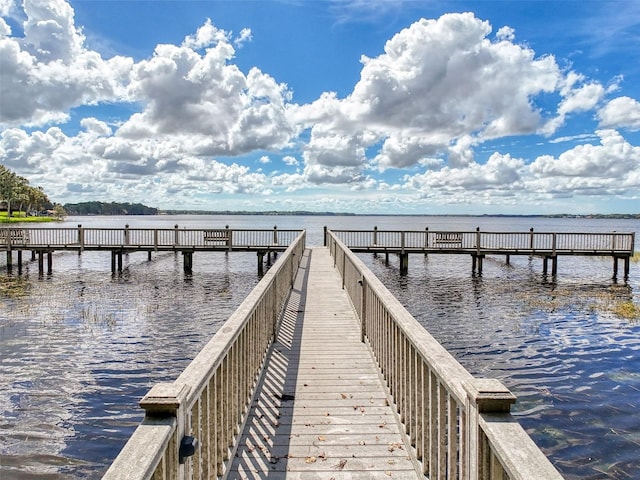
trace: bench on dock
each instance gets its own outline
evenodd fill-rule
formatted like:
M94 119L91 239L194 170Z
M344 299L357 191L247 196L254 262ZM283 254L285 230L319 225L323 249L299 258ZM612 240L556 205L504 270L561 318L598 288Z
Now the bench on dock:
M230 235L229 230L223 229L218 229L214 230L204 230L204 243L222 243L227 244L230 239Z
M463 234L458 232L435 232L434 246L462 247L463 238Z
M27 230L19 229L0 229L0 243L5 244L13 244L11 245L20 244L27 244L29 241L29 233Z

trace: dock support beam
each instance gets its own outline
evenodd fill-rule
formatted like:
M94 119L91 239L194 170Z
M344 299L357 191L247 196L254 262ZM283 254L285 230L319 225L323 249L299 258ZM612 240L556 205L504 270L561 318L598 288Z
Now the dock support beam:
M264 275L264 258L265 252L263 251L258 251L257 254L257 269L259 277Z
M476 273L476 271L478 275L482 275L483 269L483 260L485 256L486 255L478 254L472 254L472 273Z
M190 274L192 273L193 261L193 252L191 251L184 251L182 252L183 256L183 265L184 273L186 274Z
M617 280L618 274L619 260L623 259L624 263L624 281L628 280L630 268L630 257L628 256L621 257L617 256L613 256L613 281Z
M38 254L38 270L41 275L44 273L44 255L45 251L39 249ZM48 251L46 252L47 256L47 274L51 274L52 272L52 251Z
M111 269L112 273L116 273L116 268L118 273L122 272L123 267L122 256L122 251L111 251Z
M555 277L557 274L557 255L553 255L555 256L545 256L543 260L543 275L547 275L548 273L548 260L551 259L552 261L552 271L551 275Z
M400 253L399 256L400 270L400 274L405 276L408 272L408 266L409 254L407 253Z

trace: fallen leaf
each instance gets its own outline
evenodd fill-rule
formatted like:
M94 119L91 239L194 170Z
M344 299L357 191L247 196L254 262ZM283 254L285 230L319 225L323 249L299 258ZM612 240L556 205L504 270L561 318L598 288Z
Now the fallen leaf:
M346 459L343 459L334 466L334 468L340 470L344 469L345 465L346 465L347 461Z
M385 475L390 476L388 477L392 476L392 472L390 471L385 471Z
M315 456L310 456L305 458L305 463L309 464L314 463L318 460L317 459Z
M345 394L341 394L342 399L346 399L349 397Z
M323 436L321 435L317 437L319 441L326 441L326 438Z

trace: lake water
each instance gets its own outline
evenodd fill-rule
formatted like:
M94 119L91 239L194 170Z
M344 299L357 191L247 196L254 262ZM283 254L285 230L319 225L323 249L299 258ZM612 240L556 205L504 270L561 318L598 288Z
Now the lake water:
M9 274L0 264L0 479L27 479L100 478L142 418L137 402L155 382L174 380L258 282L255 253L202 253L194 255L193 275L183 274L181 255L157 254L150 263L145 252L126 256L123 274L111 275L109 253L86 252L82 254L54 254L52 275L38 276L37 264L27 262L21 276ZM640 322L619 317L613 310L624 302L640 303L640 263L632 263L629 281L612 281L611 258L560 257L556 279L542 276L542 260L525 257L486 258L482 277L472 275L470 256L410 255L408 275L400 276L395 256L385 265L384 256L360 256L417 319L474 375L498 378L519 397L513 413L567 479L640 479ZM308 245L321 245L323 225L336 229L359 229L450 230L523 231L640 232L640 221L620 220L467 217L159 216L151 217L69 217L62 226L154 228L222 228L253 228L306 229Z

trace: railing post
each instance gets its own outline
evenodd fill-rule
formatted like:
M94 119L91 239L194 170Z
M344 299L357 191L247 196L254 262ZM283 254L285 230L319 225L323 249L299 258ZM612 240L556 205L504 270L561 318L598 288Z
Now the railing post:
M179 234L178 225L177 223L174 227L175 231L174 236L174 246L180 245L179 244Z
M81 224L78 224L78 237L79 251L79 255L84 249L84 230Z
M181 444L184 438L188 436L191 430L190 420L190 410L185 403L190 389L188 385L173 383L160 383L153 386L140 402L140 406L145 410L145 418L158 418L175 417L177 422L176 430L169 443L166 455L166 464L167 478L173 478L180 480L190 478L192 469L191 461L181 451Z
M483 440L483 434L479 425L479 418L481 413L509 413L511 405L516 402L516 398L498 379L473 379L464 382L463 385L467 393L466 418L466 444L467 450L464 454L467 461L467 480L483 480L488 479L488 463L490 455Z
M373 233L373 246L376 246L378 243L378 231L377 226L374 226Z
M272 228L274 228L273 235L273 243L274 245L278 245L278 238L277 229L277 225L276 225Z
M531 251L530 257L533 256L534 244L535 246L534 239L534 228L532 227L530 228L529 239L529 247L532 252Z
M363 276L359 283L362 289L361 296L361 341L363 343L365 342L366 334L367 306L367 282L365 277Z
M124 234L124 243L125 245L129 245L130 243L130 238L129 225L127 224L125 225Z
M233 246L232 238L233 230L231 230L229 229L229 225L225 225L226 234L227 240L227 248L230 253L232 250L232 244Z
M476 244L477 254L480 255L481 243L481 236L480 229L479 225L476 229Z
M323 229L323 244L326 248L327 246L327 226L324 226Z

